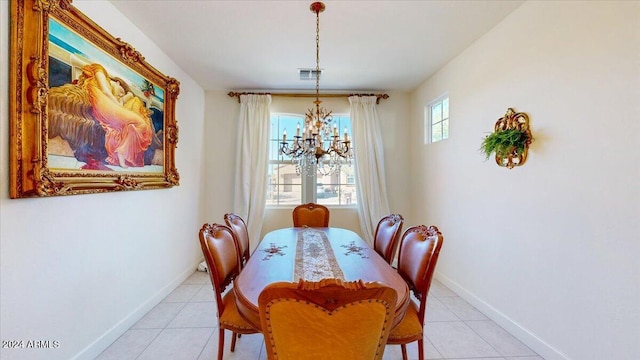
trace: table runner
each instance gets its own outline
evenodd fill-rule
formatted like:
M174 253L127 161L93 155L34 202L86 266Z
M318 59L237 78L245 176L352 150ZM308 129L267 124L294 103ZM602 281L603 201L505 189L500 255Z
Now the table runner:
M335 257L333 250L325 232L312 229L306 229L298 232L297 237L296 253L294 275L294 281L298 281L302 279L309 281L318 281L325 278L335 278L345 280L344 275Z

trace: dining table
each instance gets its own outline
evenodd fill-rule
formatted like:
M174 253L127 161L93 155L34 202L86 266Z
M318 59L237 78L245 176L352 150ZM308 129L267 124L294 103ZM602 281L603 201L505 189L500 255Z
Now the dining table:
M295 227L275 230L266 234L234 281L233 291L235 292L236 304L240 315L256 329L261 331L258 302L258 298L263 289L270 284L277 282L297 282L301 279L308 281L319 281L325 278L335 278L345 281L379 282L392 288L398 293L393 326L397 325L403 318L410 301L410 293L407 284L392 266L388 263L356 233L347 229L332 227L315 228L305 227Z

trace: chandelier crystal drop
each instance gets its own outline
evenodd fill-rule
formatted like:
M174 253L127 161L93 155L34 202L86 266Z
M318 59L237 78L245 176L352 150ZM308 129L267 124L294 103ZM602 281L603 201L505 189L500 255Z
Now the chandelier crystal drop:
M299 123L291 142L287 141L286 128L283 133L280 149L280 154L290 157L296 168L296 173L312 176L314 167L320 175L330 175L338 172L343 164L350 165L353 157L350 139L346 127L341 140L337 124L333 124L332 112L320 106L319 93L320 70L319 63L319 14L325 10L325 5L321 2L315 2L310 5L310 10L316 14L316 86L315 109L309 109L306 114L304 127L302 130Z

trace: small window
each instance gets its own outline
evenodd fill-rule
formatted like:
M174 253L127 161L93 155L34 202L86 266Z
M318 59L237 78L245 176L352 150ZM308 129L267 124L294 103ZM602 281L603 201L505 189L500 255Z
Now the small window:
M449 100L448 95L444 95L429 104L425 109L425 143L432 143L447 139L449 134Z

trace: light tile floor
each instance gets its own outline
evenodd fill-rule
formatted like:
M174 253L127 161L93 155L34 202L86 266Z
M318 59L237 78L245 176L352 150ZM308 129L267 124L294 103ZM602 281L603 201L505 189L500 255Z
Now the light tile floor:
M185 281L96 358L100 360L125 360L129 359L148 360L215 360L217 356L217 325L213 291L208 274L201 272L196 272ZM426 319L424 347L426 359L523 360L544 360L541 357L435 279L429 294ZM229 352L230 332L226 331L224 359L266 360L263 338L261 334L244 335L238 339L235 352ZM382 360L402 359L400 345L388 345ZM407 346L409 359L417 359L417 344L413 343Z

